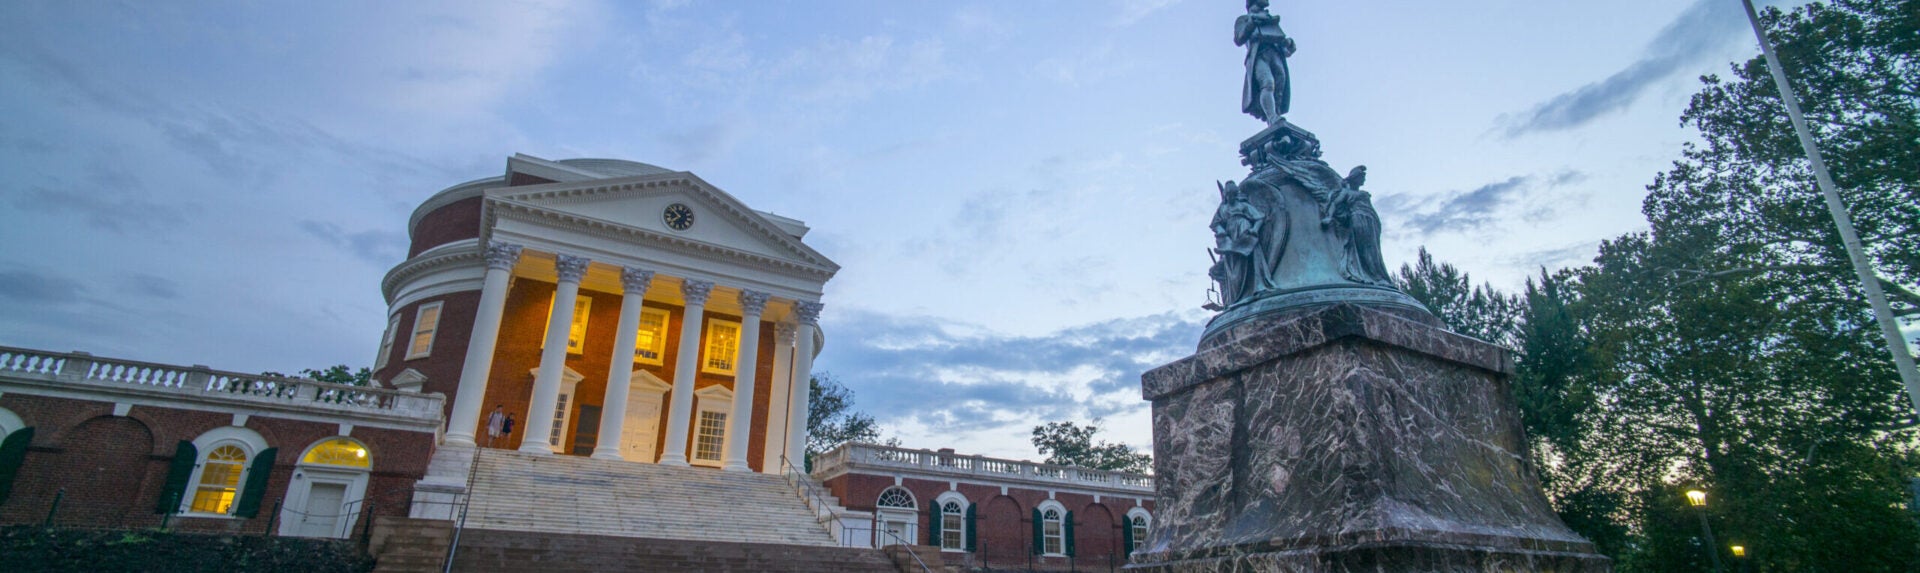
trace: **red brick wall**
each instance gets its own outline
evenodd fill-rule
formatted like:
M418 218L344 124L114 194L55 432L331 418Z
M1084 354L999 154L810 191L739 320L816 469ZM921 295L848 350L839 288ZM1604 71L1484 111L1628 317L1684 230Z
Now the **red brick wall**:
M481 294L478 290L453 293L430 298L406 305L395 311L399 319L395 332L395 340L388 353L386 366L374 372L374 377L389 387L394 377L410 367L426 376L427 380L420 391L429 393L438 392L448 396L444 406L450 412L453 397L456 393ZM405 359L419 307L435 302L442 302L437 330L428 356L410 360ZM372 339L376 345L381 339L377 336Z
M1133 498L1102 497L1096 504L1091 495L1063 492L1056 493L1053 499L1073 513L1076 551L1073 558L1031 556L1032 528L1031 510L1048 499L1045 491L1020 487L1008 487L1005 496L997 485L961 481L956 490L976 505L976 553L970 556L975 564L983 560L993 567L1026 567L1030 560L1035 568L1053 570L1107 571L1110 559L1115 567L1125 565L1119 517L1134 506ZM873 512L879 494L895 484L892 476L866 474L846 474L827 481L824 485L848 509ZM900 484L913 494L919 506L920 543L931 545L938 542L926 537L930 508L936 498L950 489L950 482L906 478ZM1152 512L1150 499L1144 505Z
M411 244L408 256L413 257L433 247L461 240L480 237L483 196L474 196L445 205L423 216L411 230Z
M523 435L529 408L534 377L531 371L538 367L550 303L557 284L516 277L508 295L483 412L491 412L496 404L516 419L516 430L504 442L493 447L518 448ZM583 290L578 295L592 299L582 354L568 354L565 364L583 377L569 406L573 417L561 443L572 444L575 438L580 404L605 407L606 384L614 365L611 361L623 294ZM760 471L767 427L768 399L773 364L774 324L762 321L754 384L753 417L749 438L749 467ZM645 305L669 311L669 325L662 365L641 364L622 359L618 366L622 373L641 368L672 385L679 352L679 340L685 317L684 308L648 300ZM735 377L701 373L695 379L695 390L717 385L734 390ZM668 414L663 406L655 451L663 453ZM709 312L704 316L739 322L740 316ZM672 392L665 394L663 405L672 403ZM689 449L693 437L689 431Z
M154 513L178 441L191 441L207 431L232 424L233 414L135 405L125 417L112 416L113 403L8 393L0 396L0 406L12 411L37 432L10 497L0 508L0 523L41 523L53 509L55 524L96 527L151 527L160 525L161 515ZM273 522L273 503L284 498L299 456L312 444L338 434L339 424L299 421L254 414L245 424L278 450L259 516L251 519L171 518L170 526L193 531L264 532ZM376 514L405 516L413 483L423 476L435 439L432 433L356 427L350 436L367 445L374 464L366 492ZM53 498L64 489L56 511Z

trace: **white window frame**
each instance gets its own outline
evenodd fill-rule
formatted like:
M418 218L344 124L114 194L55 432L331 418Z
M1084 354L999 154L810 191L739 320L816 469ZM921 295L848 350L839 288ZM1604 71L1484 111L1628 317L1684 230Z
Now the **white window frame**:
M1150 512L1141 507L1135 507L1128 510L1123 517L1125 521L1124 527L1135 528L1133 520L1138 519L1144 520L1144 524L1133 532L1134 546L1136 550L1145 546L1146 542L1145 538L1151 531L1153 523L1153 518Z
M569 425L574 403L574 397L579 383L584 380L584 376L571 368L563 366L561 376L561 387L556 399L555 408L547 444L550 450L557 454L564 453L567 448L564 438ZM537 376L538 367L529 370L530 374Z
M639 331L644 332L648 317L658 317L660 325L657 335L652 337L653 343L652 348L643 348L637 343L634 352L634 362L638 364L659 365L664 365L664 355L666 348L666 338L670 330L671 313L664 309L649 307L642 307ZM654 358L647 358L642 354L643 350L655 354ZM636 340L640 339L636 333Z
M701 371L705 373L730 376L736 375L739 362L739 354L743 344L741 337L743 330L741 323L735 321L717 318L708 318L706 328L703 334L705 338L701 355ZM713 355L716 351L715 344L722 340L718 335L719 329L723 327L732 329L734 342L732 350L732 359L727 362L727 367L723 368L718 367L713 364Z
M942 519L941 526L942 539L938 540L942 551L964 553L967 545L966 513L971 503L964 495L953 490L939 495L934 501L937 512L938 518ZM958 543L956 547L946 547L946 537L951 532L958 533ZM958 514L948 514L945 510L947 503L958 503L959 510ZM950 528L944 519L950 515L956 516L957 526Z
M437 333L443 314L443 301L435 301L418 307L412 326L408 349L407 360L430 357L433 343L437 337ZM421 323L430 309L433 315L433 326L423 332ZM417 343L423 333L427 338L424 347Z
M1065 557L1066 539L1065 523L1068 513L1063 505L1053 500L1049 500L1037 506L1043 521L1041 525L1042 537L1042 555L1050 557ZM1059 551L1049 551L1048 542L1057 543ZM1048 524L1054 526L1053 532L1049 533L1047 528ZM1055 513L1055 517L1050 519L1046 516L1050 513Z
M397 337L397 329L401 318L397 313L391 316L382 337L375 363L375 370L383 369L389 362L394 343Z
M689 446L689 464L711 467L719 467L723 464L731 441L734 437L730 431L734 393L722 385L710 385L695 392L696 406L691 422L693 426L689 434L693 441ZM700 421L704 412L715 412L721 414L723 418L720 428L721 438L718 451L719 459L708 460L699 458Z
M232 515L231 511L239 506L239 501L247 494L246 487L249 475L257 458L268 446L264 438L252 430L236 426L224 426L207 431L193 440L197 458L180 500L177 513L184 516L209 518L244 519ZM215 449L228 445L236 445L247 455L236 482L233 504L229 506L229 513L216 513L195 511L191 509L199 488L208 457Z
M591 307L592 298L584 293L578 293L575 299L575 307L571 319L568 336L567 353L571 355L583 355L586 334ZM557 296L557 292L550 296L545 322L543 324L540 347L544 350L545 338L545 333L551 327L552 308Z

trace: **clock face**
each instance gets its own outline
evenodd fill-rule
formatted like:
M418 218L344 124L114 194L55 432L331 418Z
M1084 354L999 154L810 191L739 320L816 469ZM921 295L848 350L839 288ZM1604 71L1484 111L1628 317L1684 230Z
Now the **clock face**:
M663 212L663 221L670 229L685 231L693 225L695 218L694 212L684 204L675 203L668 206Z

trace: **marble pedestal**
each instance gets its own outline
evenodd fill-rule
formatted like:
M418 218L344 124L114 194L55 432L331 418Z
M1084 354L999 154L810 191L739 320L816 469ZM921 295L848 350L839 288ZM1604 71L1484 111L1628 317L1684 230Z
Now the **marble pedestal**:
M1506 385L1513 368L1510 354L1500 347L1449 332L1424 313L1343 303L1292 310L1250 320L1210 335L1201 352L1143 374L1143 394L1152 401L1158 510L1150 535L1129 571L1403 572L1606 572L1611 563L1557 519L1526 464L1522 431Z

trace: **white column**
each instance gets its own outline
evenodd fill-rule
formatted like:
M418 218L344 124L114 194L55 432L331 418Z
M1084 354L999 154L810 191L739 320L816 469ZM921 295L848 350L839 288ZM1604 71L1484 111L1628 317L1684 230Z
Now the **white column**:
M621 460L620 451L629 392L632 367L636 348L637 330L643 306L643 297L654 275L653 271L624 267L622 271L623 300L611 357L598 441L591 458ZM637 460L649 463L654 460Z
M799 301L794 304L794 315L798 323L792 380L797 387L792 391L795 398L788 413L788 458L796 468L805 468L804 458L808 435L807 428L809 392L808 385L811 378L811 368L815 352L815 340L818 316L823 307L822 303Z
M682 292L685 304L671 397L668 428L664 452L660 460L660 465L687 466L686 450L695 381L699 368L698 362L701 351L704 306L714 285L710 280L682 279Z
M512 269L518 260L523 247L514 244L492 243L485 251L486 268L480 299L445 434L447 443L464 446L474 446L476 430L483 404L503 315Z
M520 451L525 453L550 454L554 451L549 442L560 386L560 378L565 366L567 347L580 281L588 268L589 258L557 254L556 263L558 282L552 305L539 366L537 370Z
M782 473L781 462L787 450L788 412L793 399L791 378L792 374L793 347L796 328L794 324L782 322L776 324L776 344L773 357L772 383L770 388L768 429L763 459L763 473Z
M727 444L723 466L724 471L751 471L748 460L754 396L756 383L757 361L761 317L770 294L743 289L738 296L742 310L742 320L734 379L734 398L730 415Z

